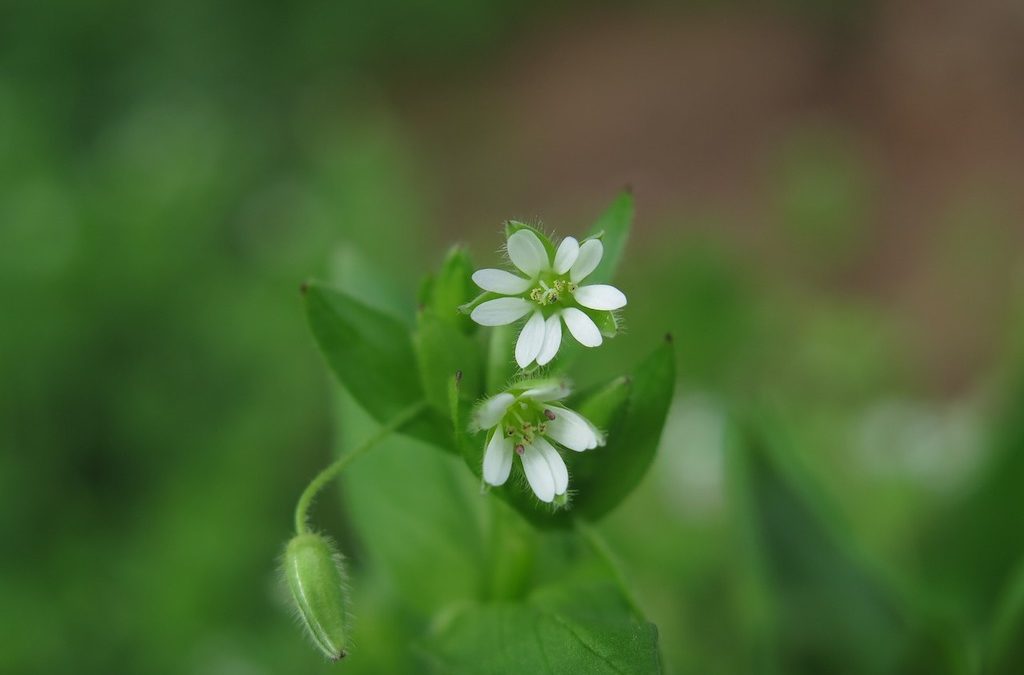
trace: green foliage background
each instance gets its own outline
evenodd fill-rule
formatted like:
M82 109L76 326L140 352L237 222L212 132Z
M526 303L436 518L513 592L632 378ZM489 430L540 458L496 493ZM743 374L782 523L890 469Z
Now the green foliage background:
M469 223L444 201L430 168L432 153L471 154L458 140L425 138L404 113L408 97L436 90L475 103L472 78L502 80L504 50L539 31L550 50L597 13L612 27L608 50L643 16L742 27L766 13L829 44L827 64L872 48L859 37L878 15L862 3L699 3L673 10L659 4L550 7L530 2L27 2L0 8L0 673L215 673L420 672L427 664L449 673L467 658L450 636L454 625L505 621L523 631L539 623L529 612L563 605L559 564L580 558L579 584L596 605L607 600L599 565L556 533L522 532L523 549L493 553L485 536L496 520L513 529L524 525L499 507L482 506L477 483L457 457L443 457L404 437L355 464L339 497L323 497L315 517L349 555L357 620L352 658L329 666L299 637L273 562L290 532L293 501L318 468L373 429L368 417L331 380L306 325L297 285L309 275L360 286L361 294L411 322L419 277L437 268L453 238L467 240L478 263L495 264L501 218L540 215L560 234L582 233L626 180L634 180L640 212L616 282L629 295L628 332L588 358L583 385L619 374L671 331L679 364L677 394L656 463L636 492L599 525L619 557L647 618L658 626L663 667L669 673L1015 673L1024 668L1024 544L1020 524L1024 447L1019 210L985 174L953 185L959 200L938 201L918 239L893 253L897 270L928 269L925 287L951 315L913 314L887 296L878 250L892 244L882 207L891 192L911 191L848 124L848 109L793 119L773 132L769 146L751 147L767 177L757 189L757 217L686 201L682 183L655 200L658 172L601 174L588 194L552 184L521 204L530 158L492 163L479 198L520 210ZM533 555L529 609L508 610L499 601L522 592L522 580L486 576L481 569L519 555ZM950 385L922 351L964 337L960 325L983 326L971 349L949 349L960 377ZM612 128L625 136L637 123L625 105ZM479 125L502 118L480 99ZM604 76L581 68L570 83ZM965 296L991 311L972 314ZM491 604L466 609L483 592Z

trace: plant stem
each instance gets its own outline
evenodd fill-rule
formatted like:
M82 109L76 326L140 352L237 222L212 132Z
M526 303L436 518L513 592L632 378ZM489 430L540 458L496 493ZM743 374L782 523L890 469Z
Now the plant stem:
M602 535L590 524L581 519L575 519L576 529L587 542L596 555L601 559L609 570L615 583L623 595L626 602L632 611L639 617L643 617L644 615L625 579L620 566Z
M339 475L347 466L351 462L374 447L388 436L420 415L426 407L426 403L421 401L400 412L362 444L344 455L322 470L312 479L301 495L297 503L295 513L295 527L297 535L308 532L307 517L308 510L313 500L320 490Z

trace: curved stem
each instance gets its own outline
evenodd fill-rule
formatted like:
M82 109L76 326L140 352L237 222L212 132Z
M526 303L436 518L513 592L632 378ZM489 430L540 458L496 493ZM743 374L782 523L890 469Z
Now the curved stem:
M374 447L392 433L418 416L425 408L425 402L419 402L399 413L362 444L344 455L322 470L313 478L301 495L297 503L295 511L295 527L297 535L308 532L307 517L308 510L313 500L320 490L341 473L346 467L351 462Z
M619 564L616 560L611 550L599 532L591 524L577 518L575 522L577 531L582 535L596 555L601 559L609 570L615 583L618 587L630 609L640 617L644 615L626 581Z

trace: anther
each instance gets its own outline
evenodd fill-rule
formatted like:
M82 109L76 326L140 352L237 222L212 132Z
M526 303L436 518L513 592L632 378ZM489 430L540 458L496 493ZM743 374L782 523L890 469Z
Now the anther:
M517 454L522 455L524 454L525 450L524 446L521 444L517 444L514 449L514 450Z
M544 412L545 417L549 420L555 420L556 416L554 412L549 409L545 409Z

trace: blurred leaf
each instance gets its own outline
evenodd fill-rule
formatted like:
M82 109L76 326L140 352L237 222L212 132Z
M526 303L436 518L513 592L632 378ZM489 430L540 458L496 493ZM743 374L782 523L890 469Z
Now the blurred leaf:
M589 675L630 673L638 675L661 672L656 626L635 617L615 587L609 584L562 585L539 588L523 602L476 606L462 610L447 618L425 646L434 670L439 673L476 675L585 673Z
M620 193L607 210L601 215L588 232L587 237L602 235L602 243L604 247L604 254L599 266L586 278L586 283L607 283L611 281L622 257L627 242L635 211L634 197L628 190Z
M610 407L619 393L613 382L613 390L602 390L580 405L579 411L585 416L593 415L596 424L608 424L606 445L584 453L573 453L567 458L573 479L572 488L578 493L573 502L573 512L591 519L602 517L623 500L640 482L655 456L675 387L675 362L672 344L667 339L637 367L629 379L628 394L622 414L616 418Z
M416 373L417 367L407 329L398 321L360 302L343 292L330 289L316 282L306 285L304 294L308 321L318 344L336 377L373 417L383 423L424 398ZM402 431L450 451L454 450L449 426L443 417L435 413L424 413Z
M992 627L989 643L989 652L987 656L987 666L985 673L989 675L1014 675L1024 670L1024 564L1020 564L1017 569L1015 576L1004 595Z
M446 603L480 598L487 572L484 535L480 514L485 502L479 493L478 485L456 458L429 450L410 438L394 437L384 446L355 462L343 475L345 513L354 525L368 554L368 560L355 560L356 566L366 564L385 571L401 606L412 608L425 616ZM354 405L354 398L344 391L337 409L339 454L373 432L376 424ZM356 622L354 639L359 649L359 607L355 607Z
M770 442L763 420L756 420L741 431L737 459L745 509L756 553L753 557L774 611L770 640L781 673L846 673L861 675L877 673L935 673L956 672L951 644L937 645L924 621L892 591L841 536L843 530L827 526L804 483L792 467L784 464L783 455Z
M1002 413L992 426L991 459L980 478L966 495L954 501L938 514L924 541L922 559L930 582L949 596L964 617L975 623L988 621L1017 566L1024 557L1024 540L1021 536L1021 496L1024 492L1024 416L1020 413L1024 399L1024 377L1018 372L1016 382L1011 383L1009 395L1004 397Z

